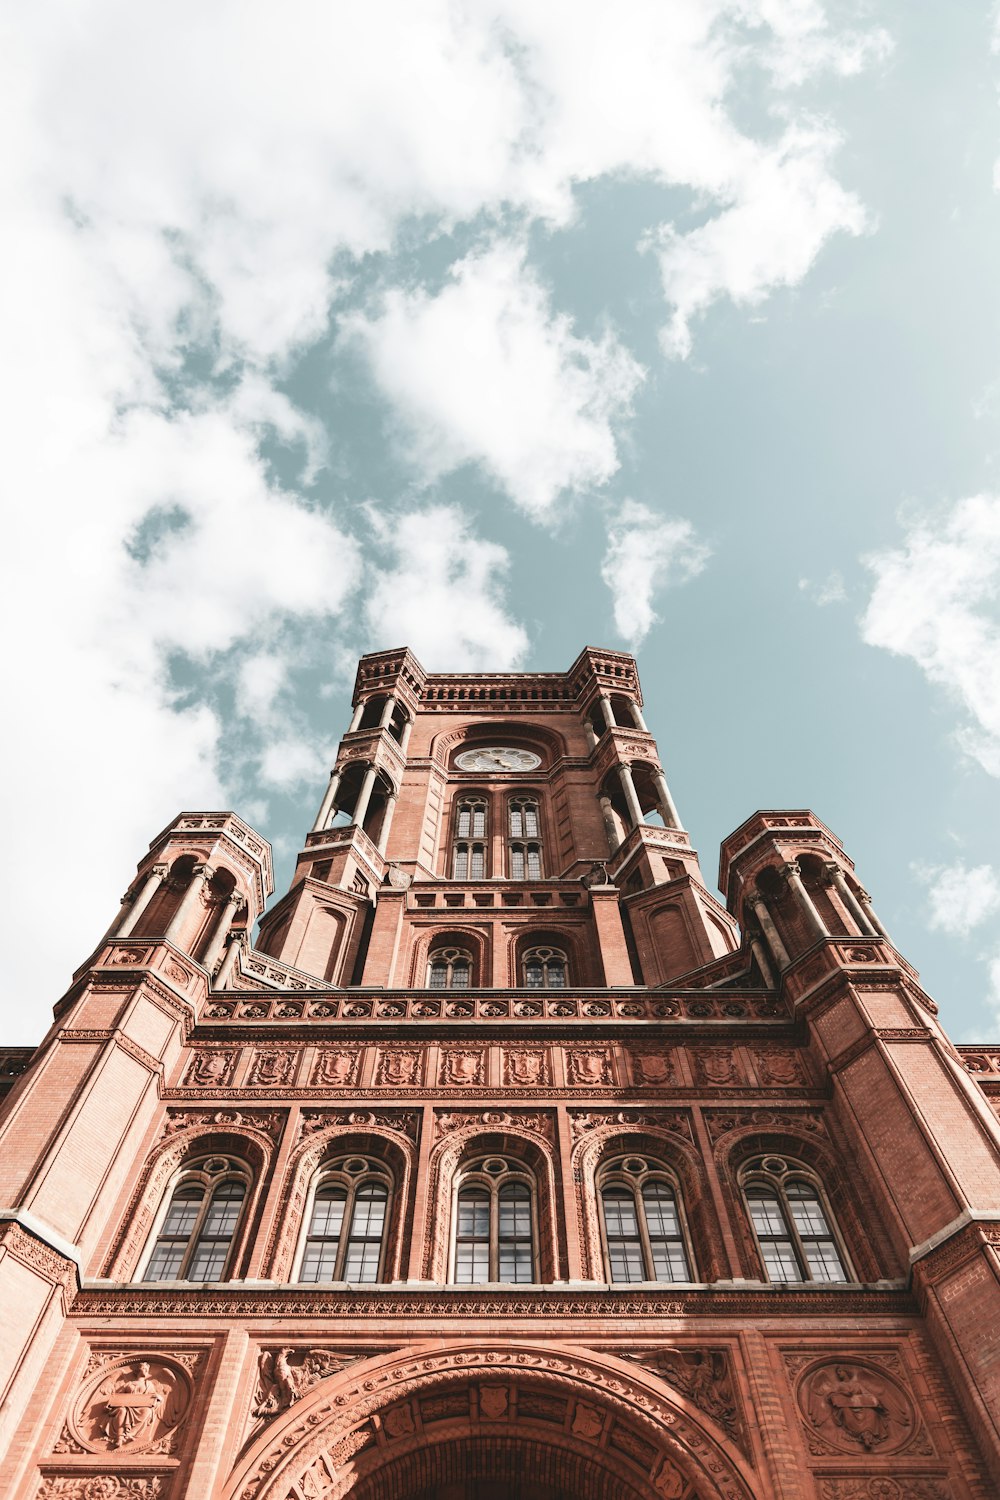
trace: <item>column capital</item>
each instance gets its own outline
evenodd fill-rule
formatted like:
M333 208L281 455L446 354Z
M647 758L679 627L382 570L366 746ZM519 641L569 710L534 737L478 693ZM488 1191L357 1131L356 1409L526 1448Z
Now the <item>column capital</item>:
M780 867L780 872L787 879L793 879L801 877L801 870L797 861L793 859L786 862Z
M160 879L165 879L169 871L169 864L165 862L159 863L159 862L152 865L150 870L150 874L156 876Z
M242 910L247 905L245 897L239 892L234 890L227 898L227 904L233 906L234 914Z

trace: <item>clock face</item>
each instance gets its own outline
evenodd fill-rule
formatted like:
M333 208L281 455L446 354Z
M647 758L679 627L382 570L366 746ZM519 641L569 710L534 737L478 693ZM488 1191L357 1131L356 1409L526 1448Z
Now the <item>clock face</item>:
M483 772L524 772L533 770L541 764L541 757L526 749L498 746L494 746L465 751L457 756L455 764L460 770Z

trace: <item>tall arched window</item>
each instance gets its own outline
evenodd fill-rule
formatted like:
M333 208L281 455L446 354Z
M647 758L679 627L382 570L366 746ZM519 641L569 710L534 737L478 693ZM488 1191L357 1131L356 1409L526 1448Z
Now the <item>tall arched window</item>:
M456 1198L453 1270L453 1281L460 1284L505 1283L532 1283L535 1279L533 1183L521 1167L502 1158L490 1158L463 1171Z
M467 989L471 986L473 961L469 951L459 947L442 947L434 950L429 957L427 977L427 987L435 989Z
M345 1281L355 1283L374 1283L380 1281L390 1198L391 1181L380 1165L360 1157L352 1157L331 1164L324 1170L313 1196L298 1274L299 1282Z
M566 954L560 949L543 945L526 949L522 957L523 984L526 988L539 989L565 989L568 982L568 968Z
M520 796L511 799L508 804L508 873L511 880L535 880L542 878L542 857L538 800L533 796Z
M740 1181L767 1278L770 1282L847 1282L847 1261L818 1180L800 1164L775 1156L764 1156L746 1163L741 1172Z
M452 875L456 880L479 880L487 877L487 864L488 803L484 795L465 795L459 801L455 811Z
M243 1163L221 1157L214 1157L189 1164L174 1187L142 1274L142 1281L183 1280L200 1283L222 1281L228 1269L232 1245L250 1182L249 1171Z
M602 1215L602 1227L609 1280L614 1283L651 1281L687 1282L692 1280L691 1261L678 1193L674 1183L662 1167L641 1157L628 1157L607 1164L599 1175L599 1193Z

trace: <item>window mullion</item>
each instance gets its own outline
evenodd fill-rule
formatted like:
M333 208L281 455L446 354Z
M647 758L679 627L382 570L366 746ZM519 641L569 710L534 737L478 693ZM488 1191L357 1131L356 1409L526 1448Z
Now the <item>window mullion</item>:
M655 1266L646 1215L645 1201L642 1195L641 1189L633 1187L633 1196L644 1264L644 1280L650 1281L655 1279Z
M202 1234L205 1220L210 1209L214 1194L210 1187L206 1187L195 1225L188 1238L186 1249L178 1273L177 1279L186 1280Z

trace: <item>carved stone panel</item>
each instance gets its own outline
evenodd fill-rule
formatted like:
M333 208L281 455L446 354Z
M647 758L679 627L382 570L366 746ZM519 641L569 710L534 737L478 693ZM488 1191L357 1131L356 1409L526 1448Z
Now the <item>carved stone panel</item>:
M797 1051L791 1050L768 1049L757 1053L755 1058L757 1071L762 1084L770 1086L792 1086L804 1082L804 1075L801 1059Z
M192 1377L182 1363L159 1353L146 1357L127 1355L96 1355L72 1410L66 1435L79 1442L79 1451L93 1453L173 1453L177 1431L191 1406Z
M808 1435L810 1451L817 1454L840 1453L889 1455L911 1445L919 1429L912 1402L900 1383L887 1370L872 1362L849 1357L809 1363L799 1379L796 1394L800 1415Z
M703 1084L716 1087L744 1083L744 1078L733 1051L725 1047L706 1047L695 1050L694 1056L696 1079Z
M270 1417L284 1410L298 1400L319 1381L343 1369L349 1360L322 1349L297 1349L287 1348L261 1349L258 1363L258 1384L254 1399L253 1414L258 1417Z
M711 1348L694 1350L666 1349L638 1356L639 1362L685 1396L722 1427L729 1437L742 1445L743 1440L738 1407L728 1354L724 1349Z
M259 1051L254 1055L247 1077L248 1086L268 1088L289 1086L294 1080L299 1053L292 1051Z
M633 1051L630 1055L630 1064L633 1083L638 1086L653 1087L663 1086L675 1081L676 1075L672 1054L665 1048L655 1051Z
M315 1061L310 1078L311 1086L335 1088L354 1088L358 1084L364 1051L358 1048L321 1051Z
M613 1062L607 1048L577 1048L566 1052L567 1079L572 1084L586 1086L609 1086L614 1084Z
M506 1050L502 1051L502 1078L504 1086L512 1088L546 1086L551 1083L550 1057L547 1049L539 1048Z
M184 1077L184 1085L217 1088L228 1086L232 1081L236 1060L236 1053L232 1051L203 1050L194 1054Z
M109 1474L91 1475L75 1473L50 1474L44 1477L36 1494L36 1500L90 1500L167 1500L170 1478L166 1475L142 1475Z
M393 1088L421 1086L423 1080L423 1052L416 1049L380 1049L376 1067L375 1080L376 1086Z
M440 1061L439 1077L441 1085L465 1087L485 1084L487 1080L487 1054L485 1048L448 1049L443 1052Z

